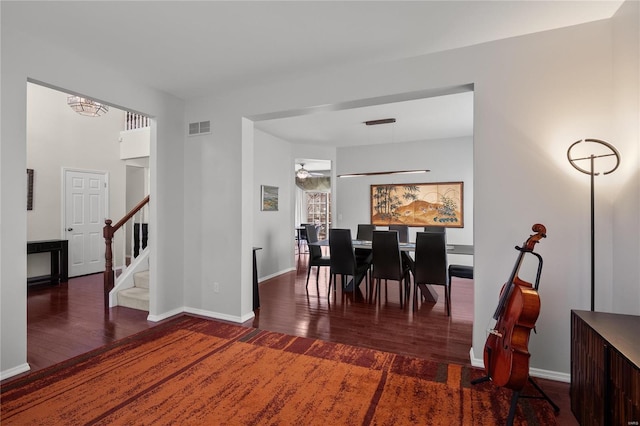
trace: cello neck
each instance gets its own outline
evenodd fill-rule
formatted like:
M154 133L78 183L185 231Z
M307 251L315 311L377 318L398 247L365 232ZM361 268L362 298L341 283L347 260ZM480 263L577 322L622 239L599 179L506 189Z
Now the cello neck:
M516 280L522 283L523 281L518 278L518 272L522 263L525 253L533 253L539 260L538 274L537 274L535 287L537 290L542 264L542 260L540 256L533 252L535 244L539 242L539 240L546 237L546 228L541 224L534 224L532 230L536 233L530 236L524 244L522 248L516 246L515 248L519 251L519 254L510 277L503 290L497 307L493 315L493 319L498 320L500 317L509 298L509 296Z
M509 279L505 285L501 294L499 302L493 315L493 320L498 320L509 298L510 293L518 274L518 271L522 262L524 255L525 251L520 251L518 258ZM515 248L518 249L518 247Z

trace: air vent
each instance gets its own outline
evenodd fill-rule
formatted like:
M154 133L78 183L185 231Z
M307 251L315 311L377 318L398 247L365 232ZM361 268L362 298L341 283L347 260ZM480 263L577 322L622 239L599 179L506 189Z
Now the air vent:
M188 132L189 136L193 136L212 133L211 132L210 123L210 121L201 121L203 122L199 122L189 123L189 127Z

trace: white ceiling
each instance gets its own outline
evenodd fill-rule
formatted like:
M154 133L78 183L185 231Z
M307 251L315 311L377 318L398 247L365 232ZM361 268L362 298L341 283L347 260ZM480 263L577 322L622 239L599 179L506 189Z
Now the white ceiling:
M280 80L356 63L370 63L414 56L611 17L623 1L550 1L528 0L504 1L210 1L10 1L2 0L2 29L6 26L42 40L65 45L68 50L125 73L132 78L184 99L192 98L276 79Z
M0 2L3 32L6 27L42 41L63 44L68 50L153 87L186 100L271 81L290 79L339 67L399 59L608 18L615 13L622 1L543 1L539 0L485 1L188 1L5 1ZM257 124L267 132L299 143L329 143L335 146L460 136L471 132L471 98L468 94L441 98L422 101L417 100L322 114L306 115ZM362 121L395 116L397 125L378 126L376 130L363 128Z
M418 141L433 139L442 139L469 136L473 135L473 92L466 92L450 95L424 98L335 111L328 111L290 117L255 122L255 127L268 133L293 143L324 145L337 147ZM396 118L396 123L365 126L364 121L381 119Z

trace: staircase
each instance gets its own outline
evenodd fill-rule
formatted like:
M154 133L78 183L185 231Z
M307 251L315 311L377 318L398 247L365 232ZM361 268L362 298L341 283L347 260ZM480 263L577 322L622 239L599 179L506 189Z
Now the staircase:
M149 270L137 272L133 275L134 286L117 292L117 305L149 312Z
M146 214L144 209L149 202L150 196L148 195L114 225L111 219L106 219L103 234L105 241L104 301L106 310L110 307L119 305L142 310L149 311L149 248L146 244L147 237L146 228L143 218ZM136 230L132 234L132 251L129 263L123 256L124 266L116 281L113 266L113 251L112 246L115 232L122 228L131 219L131 229ZM140 214L137 221L136 214Z

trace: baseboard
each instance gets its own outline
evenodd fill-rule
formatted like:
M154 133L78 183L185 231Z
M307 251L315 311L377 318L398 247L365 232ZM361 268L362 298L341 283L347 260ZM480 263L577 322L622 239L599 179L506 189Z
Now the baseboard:
M164 320L171 317L182 313L185 312L185 308L181 307L164 313L160 315L148 315L147 320L149 321L156 322Z
M288 273L292 271L296 271L296 267L292 267L287 269L286 269L269 275L264 277L259 278L258 282L261 283L268 280L279 276Z
M225 314L217 312L199 309L185 307L184 312L216 319L238 323L243 323L254 318L255 316L254 312L251 312L242 316L237 316Z
M0 372L0 381L4 380L17 375L28 371L31 369L28 363L25 363L18 366Z
M531 377L539 378L557 381L567 383L571 383L571 378L570 374L554 371L547 370L536 368L530 368L529 373ZM473 347L470 350L470 357L471 365L475 367L484 369L484 358L475 358Z

